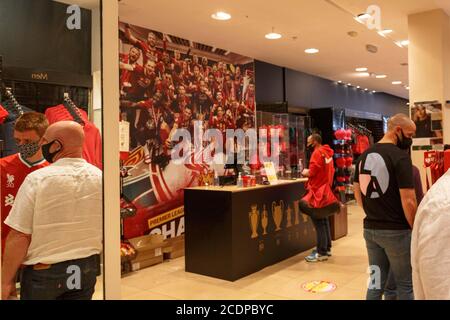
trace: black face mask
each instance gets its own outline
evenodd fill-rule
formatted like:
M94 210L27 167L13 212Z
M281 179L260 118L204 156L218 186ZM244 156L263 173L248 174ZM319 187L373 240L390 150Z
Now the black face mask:
M397 136L398 139L397 144L398 147L403 150L409 150L411 147L413 143L413 139L411 138L406 138L404 134L402 129L401 134L402 132L402 136L401 138Z
M313 152L315 148L316 147L312 144L308 145L307 146L307 150L311 152Z
M53 141L47 144L45 144L41 146L44 159L50 163L53 163L54 161L54 157L62 150L62 146L60 142L56 140ZM57 143L60 145L60 149L54 152L50 152L50 149L53 144L54 144Z

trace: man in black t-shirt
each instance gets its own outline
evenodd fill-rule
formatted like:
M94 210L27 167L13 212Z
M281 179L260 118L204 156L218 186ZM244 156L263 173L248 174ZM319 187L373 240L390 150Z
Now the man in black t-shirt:
M390 269L396 281L397 287L397 296L399 300L410 300L414 299L412 283L411 256L410 258L411 232L417 207L414 185L412 163L407 151L411 146L416 127L413 121L403 114L398 114L390 119L388 126L388 131L381 141L373 146L361 155L356 164L354 191L357 202L364 210L366 214L364 221L364 235L368 252L371 277L371 281L367 293L367 300L378 300L382 298Z

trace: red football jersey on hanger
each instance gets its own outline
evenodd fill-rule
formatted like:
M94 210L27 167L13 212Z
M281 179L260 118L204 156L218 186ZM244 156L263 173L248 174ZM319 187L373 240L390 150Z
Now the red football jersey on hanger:
M100 133L96 126L91 122L89 120L87 114L84 110L78 108L79 112L80 110L81 117L85 123L84 127L85 139L83 150L83 158L88 162L94 165L100 169L102 169L102 141ZM47 108L45 114L50 124L52 124L61 121L69 121L74 120L73 116L69 112L63 104L53 107Z

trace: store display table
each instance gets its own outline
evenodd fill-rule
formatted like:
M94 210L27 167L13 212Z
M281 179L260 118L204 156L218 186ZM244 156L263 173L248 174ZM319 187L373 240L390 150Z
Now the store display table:
M230 281L234 281L314 247L316 240L315 232L310 218L300 213L298 207L298 202L305 189L306 178L293 181L281 181L278 185L264 186L258 186L244 189L233 186L221 187L201 187L185 189L185 227L186 271Z

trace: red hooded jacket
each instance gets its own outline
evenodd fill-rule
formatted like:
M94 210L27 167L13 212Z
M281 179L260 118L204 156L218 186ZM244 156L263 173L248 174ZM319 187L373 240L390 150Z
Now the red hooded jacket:
M323 145L322 147L316 148L311 157L309 168L309 180L307 186L308 193L306 195L302 200L306 202L313 208L323 208L332 204L338 202L332 190L332 187L335 169L333 159L334 151L327 145Z

